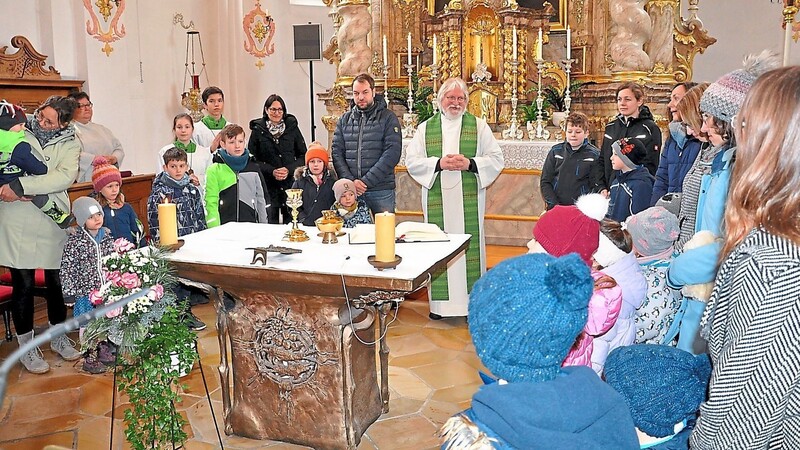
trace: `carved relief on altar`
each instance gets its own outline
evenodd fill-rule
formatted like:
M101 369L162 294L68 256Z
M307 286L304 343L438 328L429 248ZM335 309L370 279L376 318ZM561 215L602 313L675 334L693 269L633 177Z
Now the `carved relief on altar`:
M489 124L494 124L498 123L498 95L493 88L484 83L478 83L473 85L469 89L467 110L472 114L483 119Z

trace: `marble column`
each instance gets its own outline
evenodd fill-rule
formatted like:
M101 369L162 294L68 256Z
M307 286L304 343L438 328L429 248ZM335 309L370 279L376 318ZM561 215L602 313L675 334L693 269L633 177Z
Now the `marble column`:
M360 1L340 2L338 12L343 20L337 34L338 47L342 57L339 67L339 77L353 77L364 72L368 72L372 61L372 51L367 42L367 36L371 28L372 22L368 2Z
M647 5L647 9L651 19L652 31L651 38L644 48L649 56L654 67L654 72L671 72L674 45L673 44L673 35L675 12L678 5L678 0L650 0Z
M611 32L612 37L608 49L609 53L614 63L613 72L642 71L649 71L652 67L650 56L644 51L644 44L649 41L652 33L651 18L642 6L648 0L610 0L609 5L610 16L612 21Z

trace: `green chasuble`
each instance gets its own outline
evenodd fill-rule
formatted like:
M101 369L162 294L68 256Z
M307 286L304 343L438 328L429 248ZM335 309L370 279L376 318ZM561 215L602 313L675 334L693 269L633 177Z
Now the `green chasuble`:
M464 232L472 236L469 246L466 251L467 285L467 293L471 291L473 285L481 276L480 222L478 208L478 185L477 174L465 170L461 172ZM477 151L478 136L477 123L475 116L465 111L462 120L459 145L459 153L470 159L475 158ZM437 224L444 231L443 196L440 174L437 174L434 184L428 192L427 201L428 222ZM442 158L442 132L441 113L437 113L426 122L425 146L428 157ZM446 267L433 275L431 290L431 300L436 301L449 301L448 285Z

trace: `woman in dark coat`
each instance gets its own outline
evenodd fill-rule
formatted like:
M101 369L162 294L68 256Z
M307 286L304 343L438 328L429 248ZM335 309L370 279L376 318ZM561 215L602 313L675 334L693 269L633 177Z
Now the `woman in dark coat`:
M249 125L251 133L247 148L259 164L267 185L271 205L268 209L268 222L272 224L279 224L279 211L284 223L289 223L291 219L290 211L286 204L286 197L285 190L291 188L293 181L292 175L296 169L303 166L305 161L306 144L298 126L297 119L292 115L287 113L284 100L276 94L272 94L266 100L264 106L263 117L251 120Z

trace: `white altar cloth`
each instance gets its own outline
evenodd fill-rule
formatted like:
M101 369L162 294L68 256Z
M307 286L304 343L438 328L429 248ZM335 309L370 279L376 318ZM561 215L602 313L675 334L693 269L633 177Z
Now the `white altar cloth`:
M167 257L172 261L223 266L231 266L334 275L357 276L405 280L413 280L420 276L434 263L443 259L457 249L471 237L467 234L448 234L449 242L397 243L395 253L403 258L397 268L380 271L368 264L367 257L375 254L375 244L348 244L348 236L339 236L337 244L322 244L316 228L302 227L308 234L311 240L304 242L294 242L282 241L282 237L291 225L279 225L231 222L224 225L181 237L185 242L184 246ZM263 265L259 262L251 265L254 252L247 247L267 247L271 245L302 249L302 253L284 255L272 252L268 253L267 264Z

